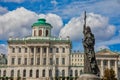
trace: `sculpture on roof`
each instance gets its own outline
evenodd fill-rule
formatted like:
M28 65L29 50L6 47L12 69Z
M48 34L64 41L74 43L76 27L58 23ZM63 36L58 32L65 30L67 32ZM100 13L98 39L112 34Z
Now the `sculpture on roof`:
M86 13L85 11L84 22L83 31L84 37L83 41L84 53L84 73L91 73L99 76L100 71L99 70L96 59L95 54L94 48L95 42L94 34L92 34L91 29L88 25L86 28Z

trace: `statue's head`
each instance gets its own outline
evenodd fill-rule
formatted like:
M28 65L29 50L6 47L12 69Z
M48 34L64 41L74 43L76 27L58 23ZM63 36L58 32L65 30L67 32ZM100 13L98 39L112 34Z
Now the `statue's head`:
M86 32L91 32L91 29L88 25L86 28Z

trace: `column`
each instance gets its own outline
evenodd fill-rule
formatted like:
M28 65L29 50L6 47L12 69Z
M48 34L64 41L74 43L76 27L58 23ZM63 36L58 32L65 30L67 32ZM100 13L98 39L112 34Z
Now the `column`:
M34 65L36 65L36 47L34 47Z
M42 50L43 50L41 45L40 50L40 65L42 65L43 64L42 59L43 59L42 56Z
M99 76L103 77L104 73L104 69L103 60L101 58L101 74L100 72L101 75Z
M7 65L11 65L11 56L10 56L12 52L11 53L11 49L9 45L8 47L8 61Z
M27 51L28 49L27 54L27 65L30 65L30 47L27 47Z
M24 59L25 47L21 47L21 51L22 55L21 60L21 64L23 65L25 61Z
M108 60L108 69L110 69L110 60Z
M115 60L115 71L116 77L118 80L118 60Z
M60 53L59 61L59 65L62 65L62 56L61 58L62 52L62 47L60 47L60 50L59 55Z
M47 49L46 58L46 65L49 65L49 53L48 55L49 51L49 47L47 45Z
M15 65L18 65L18 49L19 48L15 47L15 55L16 53L15 61Z

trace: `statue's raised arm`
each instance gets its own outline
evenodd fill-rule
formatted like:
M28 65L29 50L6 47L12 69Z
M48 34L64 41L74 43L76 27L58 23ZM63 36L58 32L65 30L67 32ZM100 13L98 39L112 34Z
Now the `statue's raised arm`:
M83 31L84 36L85 35L86 23L86 10L84 13L84 22Z

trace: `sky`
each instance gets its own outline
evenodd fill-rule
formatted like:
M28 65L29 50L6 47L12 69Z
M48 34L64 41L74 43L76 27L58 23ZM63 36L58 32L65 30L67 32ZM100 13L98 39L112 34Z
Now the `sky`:
M45 18L47 22L51 24L53 26L52 33L53 36L57 36L60 37L65 38L68 36L69 36L72 42L72 51L77 50L78 52L78 50L82 52L84 51L82 43L83 35L82 30L83 32L83 25L84 11L88 12L87 13L87 26L90 26L94 35L95 35L96 44L95 45L95 51L98 51L102 49L109 49L116 52L120 52L120 5L120 0L0 0L0 47L0 53L8 54L7 53L7 45L8 47L7 41L10 36L14 37L15 38L22 38L26 36L31 35L31 29L32 31L31 25L35 22L40 18Z

